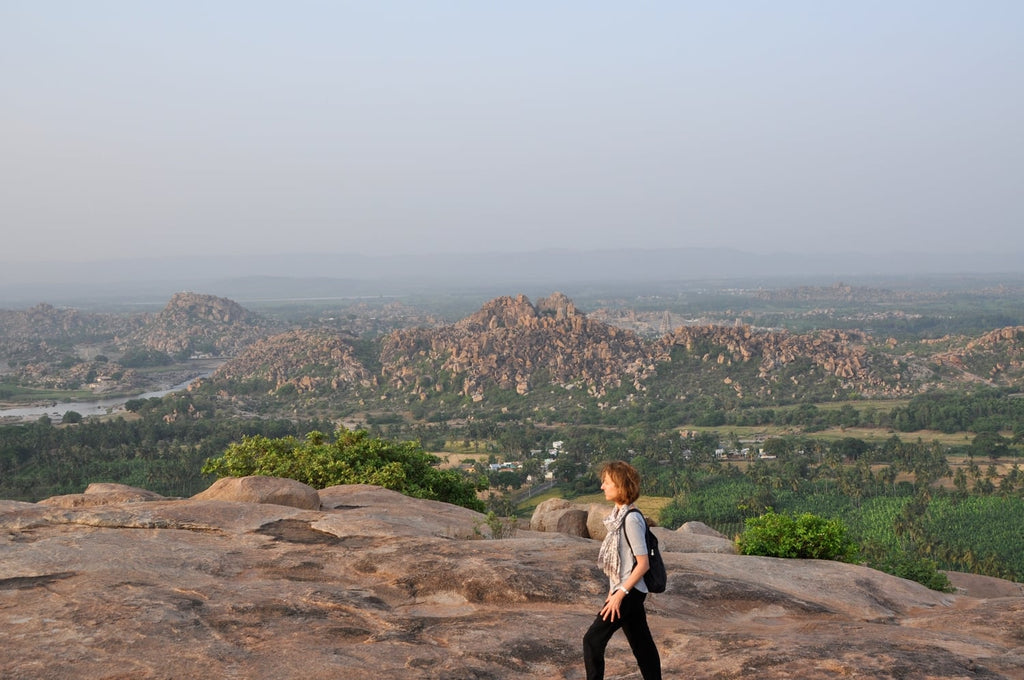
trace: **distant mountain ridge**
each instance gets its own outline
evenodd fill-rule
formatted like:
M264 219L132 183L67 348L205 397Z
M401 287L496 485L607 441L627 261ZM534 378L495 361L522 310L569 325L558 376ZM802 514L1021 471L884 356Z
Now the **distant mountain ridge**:
M57 303L86 298L130 300L165 298L179 290L199 290L235 298L259 298L285 291L292 297L335 295L386 295L441 288L523 288L529 284L557 290L578 283L637 284L668 281L781 279L798 281L875 276L955 275L959 274L1024 276L1024 253L989 251L924 252L857 252L807 253L695 247L687 248L595 250L557 249L517 252L465 252L370 255L354 253L325 253L249 255L210 255L199 252L189 257L137 258L89 262L0 262L0 307L20 303L30 305L45 299ZM274 285L263 285L267 279L273 279Z
M533 304L525 295L499 297L484 304L479 311L453 324L394 331L381 339L378 373L357 358L353 339L319 332L291 333L252 345L210 377L211 384L229 393L247 380L272 378L271 390L290 383L306 394L328 397L339 389L363 391L363 398L385 399L393 408L445 398L485 403L503 393L529 398L539 390L577 396L598 409L638 400L673 401L709 398L733 405L758 405L867 396L872 397L906 397L932 388L974 384L1014 385L1024 377L1024 327L1006 327L975 338L948 339L923 352L910 353L890 339L876 339L860 331L824 330L804 334L739 326L681 326L658 338L644 338L631 331L587 317L567 296L557 292Z
M91 315L43 304L23 312L0 311L0 361L20 384L57 387L95 383L105 389L134 387L141 374L119 367L120 354L139 350L227 359L206 382L211 392L244 403L249 395L263 395L247 408L258 412L265 407L292 410L297 396L346 410L370 408L401 412L415 407L448 410L457 404L517 405L561 411L568 405L593 412L627 406L703 403L706 410L867 397L908 397L931 389L981 385L1018 386L1024 378L1024 326L1004 326L978 335L903 342L855 330L819 330L803 333L741 325L681 324L659 335L641 334L580 311L570 297L556 292L533 303L524 294L496 297L459 322L400 328L375 338L340 329L332 319L309 320L306 327L292 328L254 313L230 299L195 293L177 293L157 314ZM117 350L110 358L97 356L109 346Z

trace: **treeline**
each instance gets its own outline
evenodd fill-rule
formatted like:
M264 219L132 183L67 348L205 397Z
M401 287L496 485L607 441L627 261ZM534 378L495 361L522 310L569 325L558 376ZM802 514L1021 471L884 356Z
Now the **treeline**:
M860 545L867 564L894 574L891 564L910 566L930 562L937 568L982 574L1024 582L1024 554L1021 550L1019 527L1024 520L1024 498L1018 493L981 496L947 491L940 487L920 489L904 482L891 488L877 482L852 489L847 482L807 478L793 488L773 488L780 478L765 478L730 471L716 474L698 474L689 479L689 488L677 495L662 512L659 520L669 527L688 521L701 521L733 537L743 529L745 520L769 509L779 512L810 513L829 519L841 519L849 528L851 537Z
M46 416L35 423L0 427L0 499L35 502L50 496L81 492L92 482L116 482L144 488L170 497L188 497L206 488L215 478L200 472L205 460L222 454L229 445L247 436L262 435L267 437L302 436L313 430L332 430L334 425L321 421L295 422L286 420L242 419L217 419L188 400L177 398L166 400L152 400L152 404L135 404L143 411L138 418L101 421L88 419L74 425L55 425Z
M905 432L927 429L937 430L948 433L965 431L977 433L988 432L1011 431L1017 441L1024 440L1024 393L1008 388L983 387L969 392L939 392L920 395L912 399L907 406L892 411L892 424L895 429Z
M900 432L931 430L944 432L1009 433L1007 439L1016 442L1024 441L1024 394L1014 388L981 387L970 391L947 391L922 394L914 397L905 405L886 408L884 402L852 400L836 407L805 403L783 407L752 407L742 408L718 396L704 395L685 405L667 404L650 404L643 407L644 418L632 413L619 416L625 425L656 423L660 425L689 423L702 427L731 427L788 426L811 432L840 427L853 427L890 429ZM605 418L589 418L594 422L609 421Z
M843 520L861 548L864 561L878 569L927 583L921 576L937 569L959 570L1024 582L1024 556L1018 530L1024 520L1024 474L1017 463L1000 476L994 464L980 465L968 454L968 464L953 472L948 461L948 451L938 443L903 442L896 435L878 446L850 438L833 443L803 437L774 438L764 444L774 458L756 458L742 467L708 457L690 458L681 469L670 460L632 459L644 475L646 493L673 497L658 519L672 529L687 521L701 521L732 537L742 531L745 521L767 511L809 514Z

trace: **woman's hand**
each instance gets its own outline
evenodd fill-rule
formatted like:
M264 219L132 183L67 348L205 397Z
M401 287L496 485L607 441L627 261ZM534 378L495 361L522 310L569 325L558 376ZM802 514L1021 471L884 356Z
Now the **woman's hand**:
M618 618L621 618L621 603L626 594L621 590L617 588L609 594L600 613L602 619L608 621L614 621Z
M600 614L603 620L613 621L621 617L621 604L626 595L628 590L634 587L649 569L649 558L647 554L640 554L635 556L637 563L627 579L619 586L612 590L606 599Z

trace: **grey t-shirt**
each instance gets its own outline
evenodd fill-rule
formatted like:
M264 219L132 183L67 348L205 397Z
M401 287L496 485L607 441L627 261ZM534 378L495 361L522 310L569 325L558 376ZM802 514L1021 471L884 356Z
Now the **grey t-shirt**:
M610 590L614 589L626 580L633 569L634 561L634 555L646 555L648 550L646 543L646 525L640 512L630 512L625 519L623 525L628 541L623 536L619 542L620 564L620 578L616 581L610 578ZM641 592L647 593L648 590L642 578L634 587Z

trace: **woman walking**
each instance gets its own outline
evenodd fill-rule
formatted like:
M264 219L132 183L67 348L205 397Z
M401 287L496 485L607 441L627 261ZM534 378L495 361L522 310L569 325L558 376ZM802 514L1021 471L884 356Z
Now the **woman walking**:
M645 520L640 512L630 512L639 496L640 483L638 471L626 462L617 461L604 464L600 472L605 498L615 504L614 510L604 520L607 534L600 548L598 563L609 579L609 593L602 608L583 638L584 660L587 680L603 680L605 667L605 649L612 635L621 628L630 646L644 680L661 680L660 656L648 626L644 604L648 592L642 576L650 566L645 537L646 529Z

